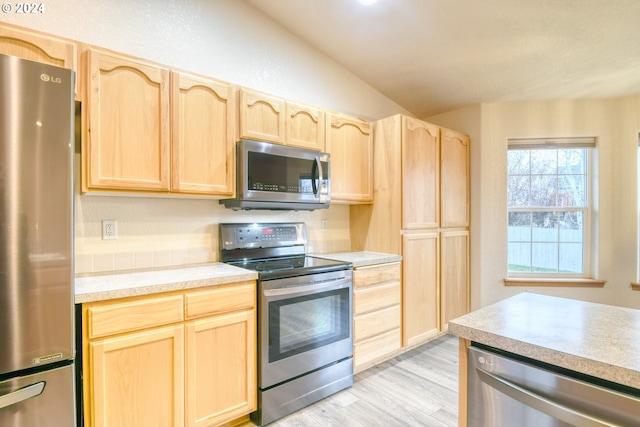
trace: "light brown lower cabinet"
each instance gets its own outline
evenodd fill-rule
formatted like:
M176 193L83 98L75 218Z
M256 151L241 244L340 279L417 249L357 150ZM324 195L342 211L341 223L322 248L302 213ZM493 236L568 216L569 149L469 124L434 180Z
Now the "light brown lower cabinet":
M255 356L256 352L255 335L255 312L251 310L206 318L187 323L186 328L186 426L214 426L252 412L255 408L256 383L255 379L256 371Z
M184 376L183 325L174 325L97 340L90 343L91 379L92 399L90 403L93 415L91 423L84 424L97 427L120 426L182 426L184 421L184 409L183 392Z
M424 343L446 332L450 320L463 315L469 312L469 230L444 230L440 231L432 231L406 232L403 237L403 346L413 346Z
M456 231L441 231L441 331L446 332L448 328L449 321L468 313L470 308L469 285L470 276L469 267L469 230L460 230Z
M186 291L83 304L83 387L85 426L91 427L128 426L134 427L161 426L215 426L244 417L257 408L255 282L250 281Z
M419 232L403 234L402 239L403 263L403 346L412 346L423 343L437 336L439 332L439 280L440 276L439 261L439 232Z
M355 268L353 277L354 289L354 370L358 372L384 360L401 348L401 311L400 307L401 293L400 281L401 273L400 262Z

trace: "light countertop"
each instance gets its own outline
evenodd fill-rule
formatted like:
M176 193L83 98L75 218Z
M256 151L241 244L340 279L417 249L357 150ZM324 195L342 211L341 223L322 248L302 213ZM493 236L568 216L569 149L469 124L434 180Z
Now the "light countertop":
M249 280L255 280L259 277L256 272L222 263L217 262L204 264L171 267L147 270L80 275L75 278L75 303L83 303L187 289L231 283ZM372 252L341 252L339 253L311 254L314 256L342 261L351 262L355 267L401 261L401 256Z
M256 280L258 276L255 272L222 263L211 263L198 265L161 269L84 276L75 277L75 303L82 303L149 294L209 286L252 280Z
M449 333L463 338L554 365L617 383L640 389L640 310L554 297L525 292L456 319L449 322Z
M309 254L313 256L352 263L353 267L361 267L371 265L398 262L402 260L402 256L398 255L374 252L366 251L354 251L352 252L341 252L317 254Z

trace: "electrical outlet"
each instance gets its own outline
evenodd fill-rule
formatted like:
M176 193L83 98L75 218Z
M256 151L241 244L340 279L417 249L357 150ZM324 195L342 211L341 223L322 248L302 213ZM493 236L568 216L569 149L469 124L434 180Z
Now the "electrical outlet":
M117 239L117 220L102 220L102 240L113 240Z
M322 219L321 222L321 229L322 231L326 231L327 229L327 221L326 219Z

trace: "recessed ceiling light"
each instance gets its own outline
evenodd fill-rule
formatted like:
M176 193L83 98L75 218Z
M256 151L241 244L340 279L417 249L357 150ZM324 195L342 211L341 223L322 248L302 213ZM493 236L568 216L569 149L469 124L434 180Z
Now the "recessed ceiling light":
M373 4L377 2L379 0L359 0L357 1L363 5L368 6Z

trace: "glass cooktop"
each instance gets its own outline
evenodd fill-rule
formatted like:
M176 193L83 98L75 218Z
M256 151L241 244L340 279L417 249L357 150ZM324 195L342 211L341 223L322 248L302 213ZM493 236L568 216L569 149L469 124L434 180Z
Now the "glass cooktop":
M351 267L350 263L304 255L300 256L282 257L263 259L235 261L229 263L235 266L252 270L260 273L260 279L289 277L333 271L346 269Z

